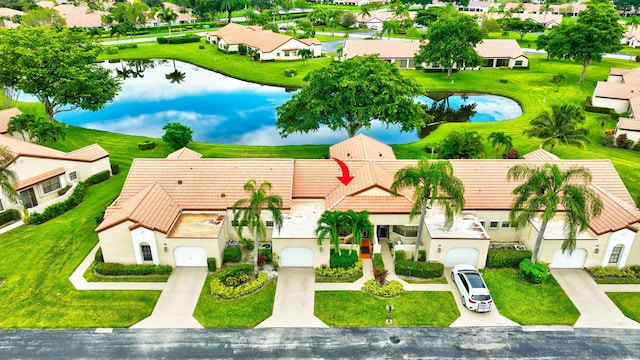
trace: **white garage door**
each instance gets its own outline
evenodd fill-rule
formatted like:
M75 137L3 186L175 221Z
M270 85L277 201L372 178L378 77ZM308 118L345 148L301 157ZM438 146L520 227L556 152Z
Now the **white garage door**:
M452 248L448 250L445 258L444 267L452 267L459 264L466 264L477 267L478 263L479 251L475 248L466 248L463 247L459 248Z
M554 254L552 261L549 267L552 268L583 268L586 259L587 253L586 249L575 249L571 252L570 256L568 252L564 252L561 250L557 250Z
M174 250L174 254L175 262L176 266L207 266L207 257L206 252L203 248L197 247L178 247Z
M280 266L287 267L313 267L314 264L313 253L312 249L308 247L286 247L282 249L280 256Z

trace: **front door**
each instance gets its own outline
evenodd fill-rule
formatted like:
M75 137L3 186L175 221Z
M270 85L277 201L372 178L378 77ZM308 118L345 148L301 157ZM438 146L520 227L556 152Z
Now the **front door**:
M19 192L21 196L23 199L25 208L30 208L34 207L38 205L37 200L34 189L30 188Z

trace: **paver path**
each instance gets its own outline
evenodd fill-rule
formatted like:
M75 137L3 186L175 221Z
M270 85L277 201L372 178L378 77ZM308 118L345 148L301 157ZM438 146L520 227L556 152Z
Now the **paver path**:
M557 281L574 304L581 314L574 327L596 328L619 328L640 329L640 324L624 316L602 289L587 272L581 269L552 269L551 272Z

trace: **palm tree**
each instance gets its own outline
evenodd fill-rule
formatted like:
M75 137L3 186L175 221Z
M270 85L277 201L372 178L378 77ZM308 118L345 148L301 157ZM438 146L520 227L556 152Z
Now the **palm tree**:
M176 69L175 64L175 60L173 60L173 71L167 74L165 74L165 78L170 81L171 84L176 83L178 84L185 80L186 74L185 72L182 72Z
M249 198L240 199L234 203L232 207L235 225L238 236L242 238L243 229L246 225L252 234L254 239L254 248L253 252L254 260L254 270L258 272L258 253L259 241L266 241L266 226L262 216L262 211L266 208L272 215L275 227L279 230L282 226L283 222L283 216L281 211L282 205L282 200L280 196L268 194L272 187L271 183L267 181L263 182L258 185L256 179L250 179L244 186L244 190L249 194Z
M344 215L346 219L347 224L350 230L353 237L350 250L350 255L353 249L353 243L361 247L363 238L365 232L371 234L373 231L373 225L369 219L369 213L366 211L359 212L357 213L353 210L348 210Z
M540 7L540 11L542 11L543 15L543 24L546 28L546 14L552 11L552 7L550 3L546 2Z
M160 10L156 16L158 20L168 23L169 37L171 37L171 22L177 19L178 16L171 8L165 7L164 8Z
M334 247L334 252L341 256L340 243L340 238L339 231L345 224L345 213L338 211L333 211L325 210L321 215L317 222L317 226L315 232L317 239L318 245L322 245L325 238L329 237L331 243Z
M540 214L542 222L534 246L531 259L532 263L536 263L542 239L549 221L554 218L559 208L563 208L566 215L565 224L565 234L567 238L562 242L562 250L571 253L576 246L576 233L587 228L590 218L599 216L602 209L602 202L597 194L587 186L591 179L591 172L583 167L572 167L566 170L562 170L555 164L545 164L540 167L531 167L527 165L517 165L509 169L507 176L508 180L523 181L523 183L515 187L512 193L516 195L510 213L510 221L518 228L523 227L534 217ZM576 183L582 180L582 184Z
M367 21L364 19L371 16L371 10L368 4L361 6L361 9L359 13L358 14L361 18L363 22Z
M36 117L32 114L21 114L19 115L13 116L7 124L7 132L10 136L17 132L22 135L23 140L27 141L25 134L29 134L32 127L36 120Z
M60 140L64 140L66 136L66 133L64 129L64 126L58 123L52 123L44 118L39 116L32 125L29 135L31 139L37 143L37 144L44 145L48 142L54 143Z
M385 21L384 20L381 33L382 37L386 32L389 40L391 34L398 34L400 30L400 21L395 19L391 20Z
M581 107L571 104L565 104L561 105L553 105L551 116L547 111L530 121L530 128L523 131L523 134L541 139L541 147L545 147L546 145L550 145L550 152L553 152L555 145L559 143L571 145L575 145L581 148L585 148L585 144L589 142L588 135L590 130L578 126L584 123L585 119L584 113Z
M492 146L495 148L496 158L497 158L501 147L505 149L503 152L509 151L513 146L512 141L512 136L507 135L503 132L493 132L488 136L488 140L491 141Z
M438 150L440 159L473 159L482 157L485 152L482 136L476 131L467 132L464 128L462 132L452 131L447 137L442 140Z
M8 168L8 167L15 159L12 154L6 146L0 146L0 188L10 202L15 203L18 198L18 193L14 186L14 185L18 183L18 177L16 173Z
M413 201L414 203L409 215L411 220L420 212L420 220L418 228L414 257L417 262L418 251L424 226L424 221L427 208L436 203L445 209L445 219L444 230L450 229L453 224L454 214L462 210L464 206L464 186L461 180L454 176L452 164L447 161L441 161L431 162L427 160L422 160L415 166L410 166L399 170L395 173L393 182L390 189L393 194L397 195L399 190L411 187L414 188Z

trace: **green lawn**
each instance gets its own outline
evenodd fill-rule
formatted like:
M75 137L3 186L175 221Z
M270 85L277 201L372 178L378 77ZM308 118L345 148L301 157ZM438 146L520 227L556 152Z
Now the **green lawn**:
M212 275L209 275L200 295L194 316L204 327L231 328L241 328L254 327L271 316L272 312L275 295L276 285L276 281L271 281L262 289L257 292L242 298L233 300L224 300L216 299L211 296L209 282Z
M624 292L612 292L607 294L609 297L622 312L624 315L637 322L640 322L640 307L637 305L640 304L640 293Z
M387 304L393 305L395 309L392 314L393 326L434 326L443 327L448 326L460 316L452 294L448 292L406 292L399 297L390 299L382 299L360 291L315 291L315 307L314 312L317 317L328 325L336 327L388 326L385 321L387 316L386 309Z
M547 279L543 284L537 285L527 283L517 278L517 269L488 269L483 272L483 276L491 293L497 307L502 315L522 325L573 325L577 320L580 314L569 298L551 275Z

